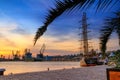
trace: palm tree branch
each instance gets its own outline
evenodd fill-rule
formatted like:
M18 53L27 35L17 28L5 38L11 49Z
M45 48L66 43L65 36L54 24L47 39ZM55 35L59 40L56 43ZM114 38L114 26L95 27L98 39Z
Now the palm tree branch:
M114 1L112 0L98 0L98 2L96 6L97 7L96 12L100 11L98 10L103 10L108 8L108 6ZM115 0L114 5L116 1L116 3L119 2L119 0Z
M55 8L51 8L48 12L47 17L46 15L45 20L43 24L45 24L39 28L38 29L34 38L34 45L35 45L37 40L42 36L47 29L48 25L49 25L59 16L63 13L68 10L74 9L78 4L79 8L82 8L80 7L85 8L86 6L86 8L90 6L96 1L97 1L97 0L65 0L61 1L57 0L55 6ZM112 0L98 0L98 4L97 7L98 10L100 6L101 8L101 6L103 3L105 7L106 6L111 3L109 2ZM115 0L118 1L120 0Z
M120 46L120 11L119 11L114 14L116 14L116 18L112 19L114 20L116 33L118 34L119 44Z
M40 36L42 36L47 29L48 25L53 22L53 19L54 21L56 17L57 18L59 16L65 11L69 9L71 9L75 7L76 5L80 5L80 7L87 1L85 0L64 0L63 2L61 1L56 1L56 5L55 3L56 7L57 8L52 8L50 9L48 14L45 19L44 24L44 25L39 28L38 29L34 38L34 45L35 45L37 40L38 40ZM93 2L95 0L88 0L89 2L89 4Z
M118 36L119 42L119 47L120 45L120 24L117 28L116 32Z
M105 23L107 25L103 26L103 27L100 31L101 35L100 36L100 48L103 53L105 53L106 47L106 45L108 41L110 38L110 36L114 30L115 26L114 25L111 21L111 20L108 19Z

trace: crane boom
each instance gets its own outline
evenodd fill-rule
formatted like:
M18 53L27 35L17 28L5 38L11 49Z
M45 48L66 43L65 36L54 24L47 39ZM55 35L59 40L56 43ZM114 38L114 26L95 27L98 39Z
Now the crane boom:
M40 50L40 54L43 54L45 50L45 44L43 44Z

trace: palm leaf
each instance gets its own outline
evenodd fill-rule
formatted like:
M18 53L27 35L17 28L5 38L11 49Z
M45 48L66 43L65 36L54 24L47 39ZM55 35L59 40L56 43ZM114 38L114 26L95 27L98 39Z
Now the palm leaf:
M119 47L120 45L120 24L117 28L116 32L118 35L119 43Z
M57 8L52 8L50 9L48 14L45 19L44 24L44 25L39 28L38 29L35 36L34 41L34 45L35 45L37 40L38 40L40 36L42 36L47 29L48 25L52 22L53 22L53 20L59 16L65 11L69 9L73 9L73 7L77 6L75 5L80 5L80 7L84 4L86 0L64 0L63 2L61 1L56 1L56 5L55 3L56 7ZM89 0L89 4L93 1L95 0Z
M106 45L108 41L110 38L110 36L114 30L114 28L115 28L113 23L110 19L106 19L105 26L104 25L100 31L101 35L100 36L100 48L103 54L103 56L106 50Z
M34 38L34 45L35 45L38 38L43 35L43 34L47 29L47 27L45 26L43 26L39 28L38 29Z
M107 6L111 3L109 2L113 2L110 0L62 0L64 1L57 0L55 5L56 7L55 8L51 8L48 13L48 14L45 18L45 20L43 24L45 24L39 28L38 29L35 36L34 41L34 45L35 45L37 40L42 36L47 29L48 25L51 23L59 16L64 12L68 10L71 10L78 7L75 6L79 6L80 9L82 7L84 10L85 6L87 8L92 5L95 1L98 1L98 3L96 7L98 8L96 9L102 8L102 6L100 5ZM120 1L120 0L114 0L116 1Z
M106 50L106 45L109 39L111 34L112 34L113 30L114 32L115 30L118 35L119 41L119 46L120 44L120 11L118 11L113 14L116 14L116 17L112 18L105 19L105 24L104 22L105 26L103 26L103 28L101 30L100 43L101 46L100 47L101 50L104 54Z
M115 29L117 34L118 34L119 44L120 46L120 11L119 11L114 14L116 14L116 18L113 19L115 24L115 28L116 27Z

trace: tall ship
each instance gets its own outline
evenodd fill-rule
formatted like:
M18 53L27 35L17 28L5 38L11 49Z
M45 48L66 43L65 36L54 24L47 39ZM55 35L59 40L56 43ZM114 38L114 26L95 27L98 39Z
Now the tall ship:
M83 53L83 57L80 61L80 66L89 66L93 65L91 66L96 65L100 65L103 63L98 61L98 56L96 55L99 55L95 53L97 52L93 49L89 50L89 46L90 47L88 43L88 34L89 30L88 32L88 26L87 21L86 14L84 11L82 18L82 33L81 33L82 35L82 39L80 40L82 44Z

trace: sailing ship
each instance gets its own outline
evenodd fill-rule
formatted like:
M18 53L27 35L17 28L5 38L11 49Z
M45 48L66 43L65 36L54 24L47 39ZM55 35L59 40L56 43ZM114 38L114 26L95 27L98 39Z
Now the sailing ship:
M83 47L82 45L83 49L83 57L80 61L80 66L91 66L100 65L104 63L98 61L98 57L94 57L97 56L93 53L95 53L93 48L91 51L91 53L89 53L89 49L88 40L88 31L89 33L87 23L86 13L84 11L82 18L82 40L79 41L82 41Z

